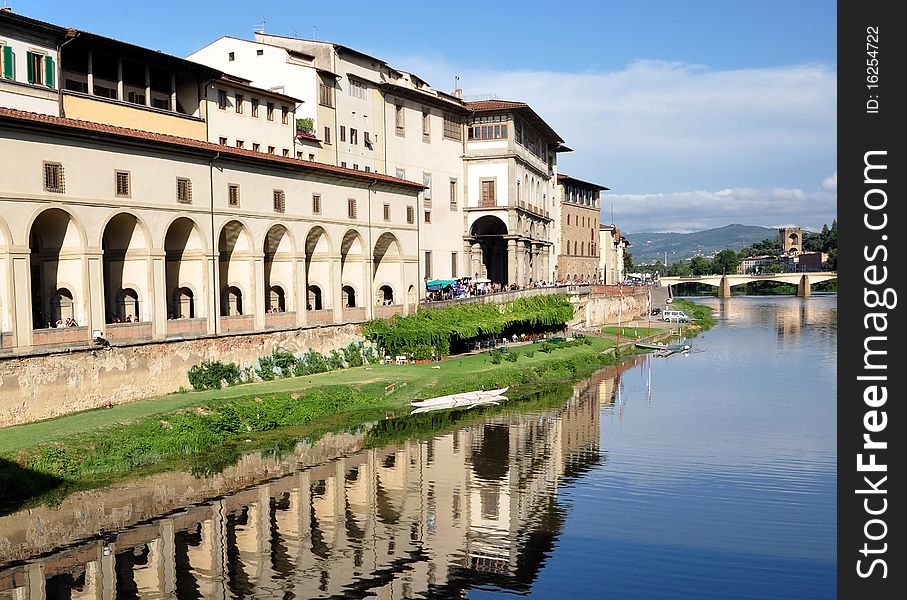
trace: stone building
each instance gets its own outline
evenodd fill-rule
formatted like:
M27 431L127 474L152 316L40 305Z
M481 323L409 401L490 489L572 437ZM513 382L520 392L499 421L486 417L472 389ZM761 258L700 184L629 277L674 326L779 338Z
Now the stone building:
M600 236L600 257L599 268L602 275L603 283L607 285L617 285L625 280L624 264L624 250L630 245L628 240L623 236L618 228L612 224L600 224L599 228Z
M572 281L577 280L600 283L603 279L600 265L599 223L600 215L600 192L610 188L577 179L563 174L558 174L557 217L558 222L556 247L558 251L555 273L555 279L559 281Z
M802 252L803 233L801 228L797 227L785 227L779 229L779 241L783 254L794 256Z
M60 116L59 46L66 36L67 29L13 13L10 8L0 8L0 106L31 112Z

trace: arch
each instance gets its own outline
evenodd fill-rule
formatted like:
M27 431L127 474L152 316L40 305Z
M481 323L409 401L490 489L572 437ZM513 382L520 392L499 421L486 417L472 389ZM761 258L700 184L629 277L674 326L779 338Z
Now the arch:
M410 285L407 290L407 295L408 303L411 305L416 302L416 290L414 285Z
M280 222L271 226L266 233L263 242L263 254L265 306L266 312L285 312L288 306L286 288L293 289L294 274L295 242L288 228Z
M403 285L403 276L401 268L403 257L402 245L399 240L393 233L385 231L377 238L373 251L373 271L372 276L374 281L381 281L399 287Z
M30 254L30 274L32 285L32 328L40 328L54 325L61 315L61 302L71 314L67 314L79 324L85 324L85 316L81 305L88 292L83 282L85 281L83 260L85 244L85 232L68 211L58 208L48 208L38 212L31 222L28 231ZM64 288L68 294L68 301L61 300L59 293ZM75 285L64 285L63 281L72 281Z
M132 322L135 320L141 321L139 294L132 286L126 288L120 288L117 292L114 299L115 317L118 317L123 322Z
M168 224L163 243L165 254L165 291L169 304L167 308L168 319L193 318L203 316L204 303L197 304L198 295L204 292L207 275L206 246L201 228L195 220L187 217L177 217Z
M474 243L478 242L481 252L480 254L484 273L479 273L495 282L504 284L509 283L507 242L504 236L508 235L508 228L504 221L495 215L484 215L476 220L469 229Z
M388 284L383 284L378 287L376 294L376 305L391 305L395 304L393 287ZM410 289L414 289L412 285Z
M130 315L139 320L150 320L150 314L144 316L137 312L140 307L138 297L147 295L147 285L125 284L127 280L133 282L146 281L148 269L147 257L150 246L150 237L146 227L134 214L127 212L118 212L110 215L102 228L101 245L103 252L102 266L106 322L125 322ZM135 302L127 302L124 291L127 287L132 290Z
M305 254L307 258L317 254L330 254L333 246L327 231L321 226L315 224L307 233L305 241Z
M323 310L323 304L322 291L320 286L316 284L309 284L307 292L307 310Z
M508 232L507 226L502 219L493 215L486 215L477 219L472 225L470 229L470 235L474 236L495 235L506 235Z
M344 234L341 241L341 247L340 251L342 260L348 255L361 255L365 253L365 246L362 235L357 229L349 229Z
M8 226L2 217L0 217L0 249L7 247L12 245L12 240Z
M51 322L54 323L64 322L75 318L74 307L74 296L71 290L67 287L61 287L56 290L51 301Z
M218 239L218 265L221 288L221 303L220 312L221 316L233 316L247 314L243 309L243 297L242 288L250 288L252 270L249 262L252 248L251 237L246 226L238 220L227 221L222 227Z
M357 306L356 301L356 293L355 288L351 285L347 284L342 286L341 291L341 296L343 303L343 308L354 308Z

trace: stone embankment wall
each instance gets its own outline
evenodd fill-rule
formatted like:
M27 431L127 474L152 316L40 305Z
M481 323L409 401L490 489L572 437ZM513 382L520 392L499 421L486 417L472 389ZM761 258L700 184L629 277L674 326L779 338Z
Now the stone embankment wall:
M663 308L667 297L666 288L633 287L604 285L592 285L588 296L579 297L574 303L575 308L574 319L570 325L578 327L595 327L611 324L617 324L619 318L625 322L645 316L648 308L648 292L652 289L652 298L651 307Z
M363 339L358 325L339 325L243 335L226 336L75 351L0 360L0 427L29 422L102 406L108 401L118 404L170 393L189 386L187 375L189 368L206 360L217 360L237 363L240 367L252 365L258 357L268 354L277 347L296 352L312 349L325 353Z

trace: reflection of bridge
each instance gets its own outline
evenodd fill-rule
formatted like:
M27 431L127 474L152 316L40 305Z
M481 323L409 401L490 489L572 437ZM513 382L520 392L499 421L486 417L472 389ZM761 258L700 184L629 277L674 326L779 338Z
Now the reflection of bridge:
M709 275L682 277L660 277L659 286L668 287L683 283L700 283L718 287L718 298L730 298L732 287L752 282L763 281L772 281L797 285L797 297L809 297L811 285L833 279L837 279L837 272L799 272L797 273L760 274Z

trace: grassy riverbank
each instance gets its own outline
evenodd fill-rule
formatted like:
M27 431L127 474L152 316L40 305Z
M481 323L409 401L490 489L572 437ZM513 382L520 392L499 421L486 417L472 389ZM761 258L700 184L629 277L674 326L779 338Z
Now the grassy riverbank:
M0 511L9 512L50 491L60 492L99 486L119 479L175 468L199 468L229 464L239 453L259 448L273 448L277 441L311 438L329 431L348 430L385 417L408 414L411 400L473 389L512 386L508 396L512 401L531 397L541 390L587 376L604 365L617 362L612 339L588 337L585 341L555 346L529 344L509 351L517 358L494 359L487 353L452 358L438 363L407 365L374 365L281 380L240 385L220 390L168 396L161 399L106 409L5 429L0 450Z

